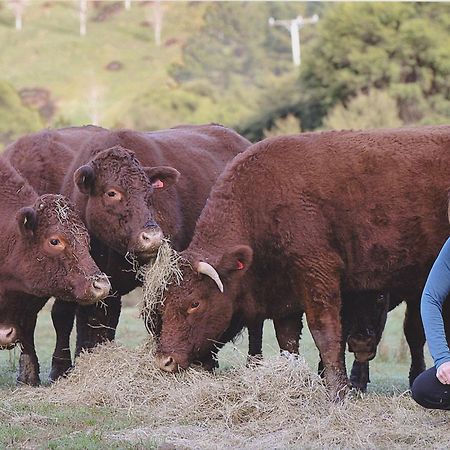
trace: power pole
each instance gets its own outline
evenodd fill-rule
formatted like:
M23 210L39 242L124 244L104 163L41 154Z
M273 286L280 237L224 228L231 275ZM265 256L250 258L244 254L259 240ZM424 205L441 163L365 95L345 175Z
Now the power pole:
M294 65L298 67L301 63L301 58L300 35L299 30L308 24L313 24L318 23L319 17L316 13L312 17L308 18L303 18L302 16L298 16L294 19L290 20L277 20L272 17L269 18L268 22L270 26L283 26L290 32L291 36L292 56Z

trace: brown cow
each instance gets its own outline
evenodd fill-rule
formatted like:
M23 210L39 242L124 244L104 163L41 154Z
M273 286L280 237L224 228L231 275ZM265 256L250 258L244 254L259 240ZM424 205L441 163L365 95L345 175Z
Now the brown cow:
M106 300L108 307L85 307L77 309L77 353L84 348L89 348L100 342L113 339L120 314L120 297L140 285L129 261L123 258L128 254L142 262L148 262L158 248L163 235L169 237L174 248L181 250L187 247L192 235L196 221L204 205L212 185L229 160L251 143L230 129L216 125L184 126L156 132L137 132L129 130L108 130L92 126L45 131L25 136L11 145L6 152L13 165L39 190L64 193L74 201L92 237L92 254L99 265L110 277L115 295ZM54 356L51 378L56 379L71 366L71 357L68 343L73 321L67 319L75 313L75 306L56 301L51 315L57 330L57 343ZM181 177L175 186L180 172Z
M106 276L101 273L89 254L89 236L83 223L76 214L72 205L61 195L48 194L39 196L5 159L0 158L0 226L2 233L0 248L0 346L8 348L21 341L22 347L19 381L31 384L39 384L39 368L34 346L33 336L37 313L49 297L54 295L66 300L75 300L83 304L93 303L107 296L111 285Z
M232 162L217 181L198 223L192 242L182 256L190 262L192 269L185 268L182 286L170 286L165 302L157 361L161 369L172 372L186 367L209 352L214 344L237 319L249 326L264 318L273 318L280 347L288 349L298 338L298 316L305 311L310 329L323 361L326 381L335 394L347 385L341 317L341 292L364 294L369 291L389 292L398 297L409 298L407 319L415 323L416 336L406 335L411 348L424 342L418 308L410 309L418 300L431 264L448 235L447 190L450 173L450 126L352 132L329 132L273 138L254 145Z

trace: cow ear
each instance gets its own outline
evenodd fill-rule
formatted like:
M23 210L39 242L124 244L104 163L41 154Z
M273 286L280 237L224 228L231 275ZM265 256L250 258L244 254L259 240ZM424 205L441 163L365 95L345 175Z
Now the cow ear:
M26 237L32 237L36 231L38 222L37 214L35 209L31 207L24 207L19 210L17 214L17 219L20 231Z
M253 260L253 251L251 247L244 245L239 245L232 248L223 255L218 266L221 273L228 274L236 273L237 274L244 274L250 266Z
M145 167L144 169L154 189L163 190L167 188L176 184L179 178L180 174L177 170L171 167L165 166L161 166L157 167Z
M94 185L95 179L95 173L93 167L90 165L83 165L76 170L73 177L75 185L76 185L81 193L88 195L93 192Z

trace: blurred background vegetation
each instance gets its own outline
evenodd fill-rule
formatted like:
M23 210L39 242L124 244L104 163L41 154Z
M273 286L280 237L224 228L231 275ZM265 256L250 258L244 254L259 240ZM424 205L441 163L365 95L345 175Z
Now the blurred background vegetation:
M444 3L215 2L103 1L84 0L54 1L6 0L0 3L0 143L4 144L24 133L42 128L93 123L108 127L127 127L145 130L161 129L184 123L218 122L236 129L254 141L270 135L329 128L362 128L450 122L450 8ZM300 68L292 65L290 33L282 27L269 27L268 18L292 19L299 15L308 17L319 14L319 23L301 28L302 62ZM80 35L80 8L84 3L86 7L86 35Z

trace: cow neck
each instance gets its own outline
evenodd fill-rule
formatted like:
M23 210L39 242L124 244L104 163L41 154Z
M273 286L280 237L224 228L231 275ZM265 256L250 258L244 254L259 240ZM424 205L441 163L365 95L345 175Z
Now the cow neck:
M220 257L233 246L242 245L250 245L250 243L244 222L245 218L241 210L241 206L237 200L215 197L213 201L208 200L197 225L193 239L189 248L190 251L200 254L210 255L213 261Z

